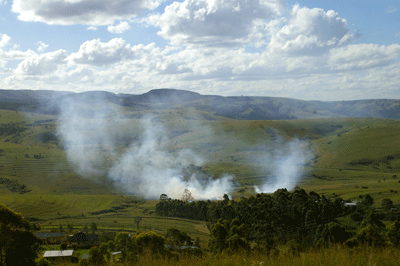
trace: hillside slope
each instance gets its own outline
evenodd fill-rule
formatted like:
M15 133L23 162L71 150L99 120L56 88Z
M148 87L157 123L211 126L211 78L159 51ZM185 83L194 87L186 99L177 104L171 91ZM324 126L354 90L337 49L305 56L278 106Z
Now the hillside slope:
M50 114L59 114L62 103L70 100L88 102L92 101L113 103L122 106L131 107L136 110L179 109L183 108L206 112L210 114L233 119L250 120L272 120L305 119L342 117L369 117L395 119L400 118L400 100L390 100L384 99L349 101L334 101L330 102L314 101L306 101L286 98L266 97L249 97L245 96L235 97L226 97L214 95L203 95L189 91L170 89L156 89L140 95L122 94L114 94L110 92L103 92L95 91L80 93L75 93L51 91L33 91L23 90L19 91L5 90L0 90L0 109L30 111L35 111Z

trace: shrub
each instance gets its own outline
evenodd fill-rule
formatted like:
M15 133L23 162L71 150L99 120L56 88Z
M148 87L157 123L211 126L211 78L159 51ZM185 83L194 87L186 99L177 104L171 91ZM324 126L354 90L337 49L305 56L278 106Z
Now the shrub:
M51 264L49 261L44 258L39 258L41 259L36 260L36 265L39 266L50 266Z
M392 224L390 225L387 231L387 236L392 244L396 246L399 246L400 244L400 224L397 220Z

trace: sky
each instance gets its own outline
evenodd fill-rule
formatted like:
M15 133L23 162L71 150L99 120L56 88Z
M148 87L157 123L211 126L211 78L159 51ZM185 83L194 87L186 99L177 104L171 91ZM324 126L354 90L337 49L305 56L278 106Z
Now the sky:
M116 93L141 94L153 89L168 88L187 90L205 94L232 96L238 95L284 97L308 100L400 99L400 1L390 0L285 0L111 0L0 0L0 89L56 90L78 92L100 90Z

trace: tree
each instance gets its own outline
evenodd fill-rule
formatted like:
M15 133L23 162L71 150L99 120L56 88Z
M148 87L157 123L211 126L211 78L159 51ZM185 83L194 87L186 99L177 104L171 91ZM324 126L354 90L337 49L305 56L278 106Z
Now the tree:
M137 230L139 230L139 226L140 222L142 219L140 216L136 216L134 219L137 226Z
M104 256L100 251L100 248L96 247L92 247L89 252L88 263L89 265L98 266L104 265L106 262Z
M120 233L118 234L117 234L114 240L115 245L115 249L121 251L122 259L123 263L124 262L126 261L129 254L128 255L128 251L132 249L132 240L130 235L126 233Z
M86 223L83 229L86 235L87 234L88 234L89 229L87 225Z
M67 229L70 234L74 228L73 225L72 225L68 223L67 225Z
M382 200L382 207L386 210L391 210L389 209L393 208L393 201L389 199L386 198Z
M95 230L96 232L98 230L97 225L95 222L92 222L90 228L92 232L92 234L95 234Z
M367 194L364 199L362 203L366 205L368 207L372 205L374 201L372 197L368 194Z
M214 224L211 228L210 250L214 252L222 252L226 247L226 242L228 235L228 228L223 224L222 220L219 220L218 222Z
M400 223L396 220L394 223L389 226L387 231L387 235L390 240L390 241L393 245L398 247L400 244Z
M383 237L376 226L369 224L368 226L360 230L355 237L349 240L345 243L347 246L352 247L358 245L364 245L380 247L385 246L385 241Z
M185 189L182 197L182 201L187 202L195 201L194 200L193 196L192 198L191 192L187 189Z
M167 251L165 247L165 238L162 236L155 233L151 231L147 232L141 233L132 238L132 242L134 249L138 255L142 254L145 252L149 252L153 255L158 254L165 254Z
M100 245L99 250L100 254L107 258L107 261L110 261L111 257L111 252L109 248L109 244L106 242L104 242Z
M321 234L321 238L319 240L317 244L319 246L324 246L329 247L327 246L331 243L342 243L346 241L349 237L349 233L347 232L343 226L336 223L331 222L331 223L325 225L325 226Z
M60 244L60 249L62 250L66 250L68 246L66 242L64 242Z
M35 261L40 251L40 245L41 241L32 233L30 223L20 214L15 213L7 207L0 205L0 266L27 265L36 265Z
M165 237L168 244L177 245L191 245L191 238L185 232L181 232L181 231L175 228L169 228L167 231L166 235Z

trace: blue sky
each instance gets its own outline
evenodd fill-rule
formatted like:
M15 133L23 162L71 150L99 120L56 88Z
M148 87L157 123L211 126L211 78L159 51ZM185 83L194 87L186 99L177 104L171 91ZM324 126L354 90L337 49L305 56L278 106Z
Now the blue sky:
M155 88L174 88L194 91L202 94L275 96L312 100L346 100L380 98L400 98L400 1L352 0L342 1L314 0L183 0L179 1L147 0L114 0L110 2L98 0L0 0L0 89L62 90L78 92L92 90L103 90L119 93L141 94Z

